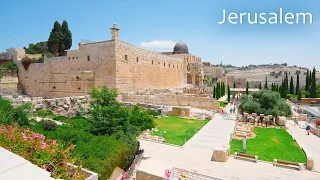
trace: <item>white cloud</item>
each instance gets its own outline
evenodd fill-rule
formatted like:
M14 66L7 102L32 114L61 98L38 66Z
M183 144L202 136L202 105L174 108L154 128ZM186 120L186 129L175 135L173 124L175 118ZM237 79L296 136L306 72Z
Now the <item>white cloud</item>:
M139 44L143 47L148 48L168 48L172 49L176 43L175 42L170 40L168 41L159 40L155 40L153 41L146 42L142 42Z

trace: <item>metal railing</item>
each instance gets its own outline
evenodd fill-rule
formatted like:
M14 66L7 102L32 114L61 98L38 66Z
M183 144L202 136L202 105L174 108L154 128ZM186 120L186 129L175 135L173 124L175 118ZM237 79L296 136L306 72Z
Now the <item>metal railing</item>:
M173 167L171 173L170 178L163 178L163 180L177 180L181 178L181 176L183 176L187 178L185 179L192 180L223 180L218 178L217 178L202 174L195 172L185 170Z

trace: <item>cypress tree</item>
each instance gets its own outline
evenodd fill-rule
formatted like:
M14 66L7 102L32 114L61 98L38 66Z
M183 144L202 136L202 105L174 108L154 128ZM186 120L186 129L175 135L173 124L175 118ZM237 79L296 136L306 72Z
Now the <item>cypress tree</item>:
M249 95L249 84L247 80L246 87L246 95Z
M230 102L230 96L231 94L229 84L228 87L228 91L227 89L228 93L227 91L228 95L228 102Z
M261 91L262 87L261 82L260 81L259 88Z
M216 97L216 86L214 86L213 89L213 99L217 98Z
M236 88L236 84L237 83L233 82L233 88Z
M50 52L56 56L58 55L58 52L60 52L61 43L62 43L64 37L63 35L61 26L58 21L55 21L54 26L50 33L50 35L48 41L48 47Z
M289 89L289 83L288 78L288 74L286 71L285 76L285 92L287 93Z
M312 85L312 73L311 70L309 71L309 87L308 87L309 88L309 92L311 90L311 85ZM311 92L310 92L311 93Z
M289 90L290 94L294 94L294 89L293 78L291 75L290 84L290 89Z
M306 80L305 91L309 91L309 70L307 70L306 76Z
M314 67L313 69L311 83L311 89L310 94L311 98L316 98L316 71Z
M298 90L298 100L301 100L302 99L302 95L300 90Z
M299 82L299 74L297 74L296 87L296 95L298 95L299 89L299 85L300 87Z
M279 92L279 85L277 83L276 87L276 91Z
M265 84L264 89L268 89L267 79L267 75L265 78Z
M217 85L216 92L217 90L216 94L217 93L216 95L217 101L220 97L220 82L218 82Z
M72 34L68 27L68 25L67 21L63 21L62 26L62 30L61 30L63 34L64 38L63 36L62 47L61 52L65 50L67 50L71 48L72 44Z

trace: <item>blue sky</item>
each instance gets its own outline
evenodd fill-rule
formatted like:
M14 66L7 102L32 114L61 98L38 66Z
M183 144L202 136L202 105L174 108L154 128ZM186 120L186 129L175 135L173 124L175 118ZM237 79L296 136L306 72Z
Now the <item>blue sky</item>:
M5 1L1 2L2 9L0 19L0 51L5 51L6 48L13 47L21 48L31 43L47 40L55 20L61 21L67 20L73 35L73 44L72 49L76 49L81 39L87 39L93 41L101 41L111 39L109 28L116 22L120 30L119 39L149 49L157 51L171 51L174 42L183 41L189 46L189 52L217 65L221 61L225 64L243 65L267 63L285 63L320 68L320 0L204 0L163 0L159 1L141 0L90 0L71 0L65 1L59 0L51 1L29 0L27 1ZM309 12L313 14L313 25L289 25L285 24L271 25L251 25L247 24L237 25L225 24L219 25L218 22L222 20L222 12L224 8L228 12L258 12L278 12L281 7L287 13Z

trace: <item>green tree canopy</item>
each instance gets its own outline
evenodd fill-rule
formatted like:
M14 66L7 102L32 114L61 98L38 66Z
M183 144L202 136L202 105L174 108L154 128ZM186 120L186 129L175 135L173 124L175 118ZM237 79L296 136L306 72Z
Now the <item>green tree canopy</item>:
M54 26L50 34L48 41L48 47L50 52L57 56L61 46L62 40L63 42L64 35L63 35L61 26L58 21L55 21Z
M288 117L292 115L292 113L290 107L285 101L285 100L280 98L280 94L278 92L267 90L260 90L262 91L257 91L252 93L252 96L245 95L241 98L241 102L239 106L239 108L242 112L255 113L261 114L278 116L281 115L286 116Z
M291 75L290 82L290 86L289 90L290 94L294 94L294 87L293 78Z
M63 21L62 26L62 32L64 37L63 39L63 43L60 44L62 44L61 49L62 47L61 51L67 50L71 48L72 44L72 34L68 27L68 25L67 21Z

